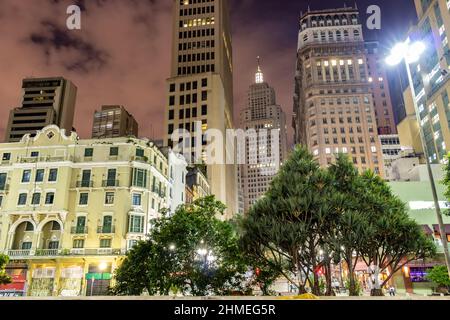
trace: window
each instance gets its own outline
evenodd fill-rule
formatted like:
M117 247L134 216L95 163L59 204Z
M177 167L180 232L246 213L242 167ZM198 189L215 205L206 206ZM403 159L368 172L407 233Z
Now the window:
M111 233L113 232L112 223L112 217L111 215L107 215L103 217L102 232L103 233Z
M137 148L136 151L136 156L139 157L144 157L144 150L140 148Z
M36 171L35 182L43 182L44 178L44 173L45 173L44 169L39 169Z
M105 204L108 205L113 205L114 203L114 192L106 192L105 197Z
M111 248L111 239L100 239L100 248Z
M207 114L207 105L202 105L201 110L201 112L202 116L206 116Z
M175 92L175 84L174 83L170 84L169 92L170 91L171 92Z
M175 104L175 96L170 96L169 99L169 106L174 106Z
M116 186L116 169L108 169L107 176L106 186L108 187L112 187Z
M0 173L0 190L5 190L6 188L7 173Z
M30 250L32 246L32 242L23 242L21 248L23 250Z
M48 181L51 182L55 182L57 181L58 169L50 169L49 172L49 176Z
M9 161L11 158L11 153L3 153L2 160L5 161Z
M76 234L84 234L86 231L86 216L79 216L78 218L77 216L75 231Z
M3 196L0 196L0 207L2 207L3 200Z
M73 242L73 248L76 249L80 249L84 248L84 239L75 239Z
M34 231L34 227L32 223L31 222L27 222L26 224L25 231Z
M31 204L34 205L39 205L40 203L40 201L41 193L33 193L32 197L32 201Z
M133 186L138 187L146 188L147 184L147 170L134 168L136 169L133 169Z
M92 170L83 170L82 172L82 176L81 187L87 188L85 187L90 187L91 171Z
M27 194L25 193L21 193L20 195L19 193L18 204L20 206L22 206L26 204L27 198Z
M32 152L31 153L31 157L38 157L39 156L39 152L35 151L34 151Z
M142 195L137 193L134 193L132 197L132 202L133 206L141 206L141 201Z
M144 216L130 215L129 222L129 232L132 233L143 233L143 220Z
M208 83L208 79L207 78L203 78L205 79L202 79L202 87L207 87Z
M111 147L110 150L110 156L118 156L119 148L117 147Z
M92 157L93 155L93 148L86 148L84 154L85 157Z
M31 174L31 170L24 170L23 172L22 179L22 183L26 183L30 182Z
M207 91L202 91L202 101L206 101L208 97L208 95Z
M55 193L53 192L49 192L46 194L45 203L47 205L49 205L54 203L54 201Z
M88 203L89 194L87 193L80 193L79 204L80 205L87 205Z

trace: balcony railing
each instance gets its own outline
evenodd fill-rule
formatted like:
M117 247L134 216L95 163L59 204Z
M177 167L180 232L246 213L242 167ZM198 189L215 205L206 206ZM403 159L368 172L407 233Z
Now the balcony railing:
M149 161L148 157L144 156L133 156L131 159L131 161L143 162L147 163Z
M57 256L61 255L61 250L59 249L37 249L35 252L35 256Z
M88 227L84 226L76 226L71 228L71 234L88 234Z
M34 251L30 249L25 249L27 250L9 250L7 251L7 255L10 257L25 257L34 255Z
M72 156L43 156L39 157L19 157L18 162L21 163L28 163L47 162L55 162L70 161L74 160Z
M98 226L97 231L98 234L114 234L115 232L115 226Z
M103 180L102 183L102 187L118 187L119 185L119 180Z
M100 255L103 256L108 255L117 256L126 254L127 249L101 248L74 248L72 249L39 249L31 250L33 249L23 250L5 250L4 253L14 260L30 259L34 257L40 258L45 257L84 256L96 256Z
M95 183L91 180L87 181L87 180L85 181L77 181L76 184L76 188L92 188L94 184Z

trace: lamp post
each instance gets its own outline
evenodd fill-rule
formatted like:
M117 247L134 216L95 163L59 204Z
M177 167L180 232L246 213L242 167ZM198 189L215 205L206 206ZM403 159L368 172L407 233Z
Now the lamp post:
M393 66L397 65L404 61L406 67L410 89L412 94L413 103L419 127L420 138L424 153L435 207L436 214L439 226L441 239L443 246L445 259L450 279L450 255L448 247L448 242L438 198L436 186L433 174L427 146L424 133L421 122L417 99L411 72L410 65L411 64L419 61L421 55L425 52L426 48L425 44L419 41L411 43L409 38L407 41L397 44L392 50L390 55L386 60L386 64ZM425 96L427 98L426 93Z

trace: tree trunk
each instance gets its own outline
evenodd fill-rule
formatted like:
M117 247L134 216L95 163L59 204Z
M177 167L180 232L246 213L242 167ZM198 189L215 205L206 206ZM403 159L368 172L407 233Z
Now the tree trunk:
M332 282L331 267L331 263L330 261L327 261L326 265L325 263L325 268L326 286L326 291L325 295L328 296L332 296L334 292L332 286Z
M349 295L352 296L358 296L359 294L358 289L357 291L356 281L354 273L352 266L350 266L348 271L349 283Z
M313 284L312 293L317 296L320 296L321 294L320 290L319 279L319 278L315 271L313 274L314 279L313 282Z
M371 291L371 296L384 296L379 279L379 274L380 268L377 266L371 266L369 269L371 273L371 282L372 286Z

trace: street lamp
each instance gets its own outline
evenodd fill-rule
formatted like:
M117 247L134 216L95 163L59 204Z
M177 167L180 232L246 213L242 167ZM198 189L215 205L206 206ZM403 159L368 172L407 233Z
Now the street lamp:
M413 103L419 127L420 136L426 162L435 208L444 250L444 254L449 276L450 278L450 255L448 247L448 242L441 211L440 209L435 182L432 171L432 169L425 137L421 123L420 114L416 97L416 94L411 73L410 64L414 63L419 61L421 55L426 51L426 47L424 43L419 41L413 42L412 43L408 37L407 41L397 44L392 50L390 56L387 57L386 62L389 65L394 66L400 64L403 60L406 67L410 89L412 94ZM427 97L425 94L425 100Z

